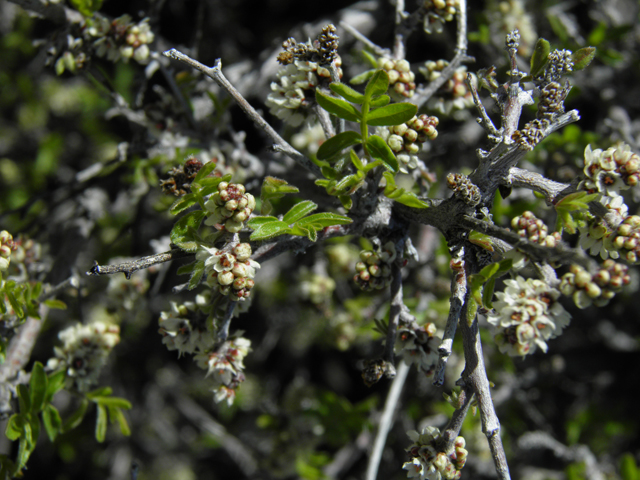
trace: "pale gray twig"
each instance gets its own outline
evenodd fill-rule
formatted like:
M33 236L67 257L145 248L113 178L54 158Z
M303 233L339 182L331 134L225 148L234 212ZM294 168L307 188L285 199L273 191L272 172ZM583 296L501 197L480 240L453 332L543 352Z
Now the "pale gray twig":
M112 265L99 265L96 261L94 266L85 274L90 275L102 275L123 272L129 280L132 273L138 270L148 268L155 264L164 263L179 258L185 257L193 254L184 251L178 248L169 251L144 257L133 261L124 262Z
M244 98L240 93L228 80L223 74L221 70L221 59L216 59L214 67L208 67L201 63L180 52L174 48L164 52L163 55L180 61L200 71L211 78L231 95L248 117L262 130L267 134L275 144L279 146L281 151L319 178L322 174L319 167L308 158L298 151L279 135L249 103Z
M390 428L391 428L396 407L410 368L403 360L398 367L396 375L389 390L382 415L379 422L378 429L365 474L365 480L375 480L377 476L379 466L382 456L382 454Z
M343 21L341 21L339 25L343 28L355 38L363 43L377 55L380 56L389 58L392 56L392 52L388 49L383 48L374 43L354 27Z

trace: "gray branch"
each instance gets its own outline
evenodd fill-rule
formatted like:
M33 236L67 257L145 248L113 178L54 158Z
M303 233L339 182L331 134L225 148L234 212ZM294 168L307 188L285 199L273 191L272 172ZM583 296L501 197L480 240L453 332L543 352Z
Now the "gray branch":
M163 55L180 61L200 71L211 78L231 95L248 117L262 130L267 134L275 144L279 146L281 151L305 168L318 177L322 177L320 168L316 165L308 158L294 148L275 131L264 119L244 98L240 93L228 80L223 74L221 70L221 59L216 59L214 67L208 67L184 54L175 49L171 49L162 53Z
M166 252L145 257L132 261L123 262L118 264L110 265L100 265L96 262L94 266L85 274L90 275L106 275L123 272L128 280L132 273L138 270L149 268L153 265L168 262L174 259L185 257L193 254L184 251L177 248Z

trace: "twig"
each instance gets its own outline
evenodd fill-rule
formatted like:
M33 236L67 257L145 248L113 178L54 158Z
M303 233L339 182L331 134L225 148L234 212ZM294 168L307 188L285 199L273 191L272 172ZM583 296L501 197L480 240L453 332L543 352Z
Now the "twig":
M124 273L127 279L130 279L132 273L138 270L144 269L156 264L163 263L179 258L194 255L177 248L169 251L145 257L135 260L112 265L99 265L96 261L94 266L85 274L90 275L99 275L112 274L120 272Z
M467 55L467 27L466 0L460 0L459 3L457 18L457 30L456 51L454 57L450 62L448 66L443 69L440 76L431 82L425 87L420 88L412 98L407 101L420 107L430 99L440 87L452 77L456 70L462 63L467 62L475 61L475 59Z
M229 329L234 310L236 306L237 302L230 300L221 323L217 333L217 345L220 346L228 339Z
M499 480L511 480L505 454L500 435L500 424L494 408L484 362L478 325L477 316L472 322L464 321L460 322L465 358L465 369L458 384L465 389L471 388L476 396L481 417L483 431L487 438ZM462 318L466 317L467 305L466 302L462 312Z
M343 21L338 24L343 28L355 38L363 43L373 51L376 55L391 58L392 52L388 49L383 48L374 43L363 34L354 27Z
M382 415L379 422L378 429L365 474L365 480L375 480L377 476L378 470L387 436L392 425L393 418L396 407L410 368L405 362L401 362L398 367L396 376L393 381L387 397Z
M56 295L61 291L70 286L77 289L79 286L79 280L76 271L70 277L58 284L48 289L44 292L38 297L38 302L41 302L52 297Z
M452 346L467 290L467 279L464 258L464 246L456 252L455 257L451 260L452 269L454 273L451 284L450 310L446 325L442 342L438 349L439 359L434 375L433 385L440 387L444 382L444 374L447 362L452 350Z
M389 318L389 322L385 347L385 359L388 365L388 369L392 369L392 371L387 370L387 378L395 374L394 361L394 349L397 331L403 304L403 300L402 277L401 268L395 261L391 268L392 281L391 286L391 300Z
M270 137L273 142L279 146L284 153L316 176L321 177L322 175L319 167L308 158L298 151L282 138L244 98L240 93L228 80L223 74L221 70L221 59L216 59L214 67L208 67L184 54L175 49L171 49L162 53L163 55L180 61L200 71L212 79L230 94L249 118L262 130Z
M513 186L527 188L538 192L542 194L546 197L547 203L552 204L556 203L556 198L558 195L571 187L571 185L553 181L537 173L515 167L509 171L508 182ZM566 193L571 193L567 191Z
M453 413L451 418L446 427L441 434L439 449L441 451L448 452L453 448L456 438L458 437L463 424L474 397L473 392L471 388L465 388L461 390L459 399L462 403Z
M48 307L41 303L39 312L40 320L29 316L25 321L17 330L15 335L10 341L6 356L4 363L0 364L0 384L16 376L20 370L24 368L29 361L35 342L42 327L45 318L48 312Z
M470 73L468 73L465 82L470 90L471 91L474 103L481 117L477 119L478 123L483 127L488 134L490 140L494 141L498 141L501 139L501 135L489 117L483 104L479 96L477 89L472 81L472 77Z
M396 26L394 47L393 56L395 60L404 59L406 55L405 52L405 35L400 28L405 17L406 17L405 8L405 4L404 0L395 0L395 20Z

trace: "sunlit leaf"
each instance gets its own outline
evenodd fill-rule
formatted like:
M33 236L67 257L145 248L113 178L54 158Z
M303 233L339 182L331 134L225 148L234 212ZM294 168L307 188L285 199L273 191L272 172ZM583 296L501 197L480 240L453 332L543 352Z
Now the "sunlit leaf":
M351 103L361 104L365 101L365 96L359 92L342 83L331 83L329 87L333 92L341 96Z
M383 162L383 165L389 170L393 172L397 172L399 167L397 159L386 142L380 137L376 135L371 135L367 140L367 147L372 157Z
M362 136L358 133L354 131L345 131L328 139L321 144L317 152L317 159L324 160L329 158L346 148L359 143L362 141Z
M547 40L543 38L539 38L535 46L530 62L530 74L532 77L536 77L542 73L546 64L547 64L550 51L550 44Z
M318 89L316 89L316 95L315 95L317 103L324 109L340 118L354 122L359 122L361 119L361 114L354 106L344 100L332 97L323 93Z
M417 111L417 106L409 103L394 103L371 111L367 114L366 123L371 126L389 126L398 125L408 121L416 115Z
M282 221L289 225L296 222L303 217L316 209L317 209L318 205L311 201L306 200L298 203L291 208L283 217Z
M365 89L364 96L370 99L385 94L388 88L389 84L389 77L387 73L383 70L376 70L369 80Z

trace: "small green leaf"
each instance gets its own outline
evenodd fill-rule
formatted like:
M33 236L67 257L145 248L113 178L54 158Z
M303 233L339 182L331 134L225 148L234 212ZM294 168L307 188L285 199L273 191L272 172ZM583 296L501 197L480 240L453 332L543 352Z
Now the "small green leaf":
M571 56L573 63L573 71L581 70L588 66L595 57L596 51L596 47L585 47L574 52Z
M351 103L357 104L361 105L365 100L365 96L359 92L342 83L332 83L328 86L333 92L341 96Z
M311 225L320 228L336 225L340 225L349 224L353 222L352 218L329 212L324 212L307 216L298 222L296 226L304 227Z
M366 167L364 165L357 154L352 150L351 149L349 153L350 155L350 159L353 164L356 168L356 169L360 171Z
M273 210L273 206L271 200L282 198L286 194L296 193L299 191L297 187L290 185L284 180L275 177L267 176L263 181L260 197L261 199L261 213L264 215L268 215Z
M69 0L73 7L86 17L92 16L94 12L99 11L102 5L103 0Z
M51 442L54 442L62 427L62 421L60 415L58 411L54 406L49 404L45 408L42 413L42 417L45 430Z
M622 455L619 460L620 471L620 475L623 480L640 480L640 470L639 470L634 457L632 454L627 452Z
M342 205L346 210L350 210L351 209L353 205L353 201L351 197L347 195L341 195L337 197L340 201Z
M21 437L24 433L24 424L26 421L24 414L13 414L9 419L5 431L5 435L9 440L14 441Z
M186 264L179 267L176 272L178 275L182 275L191 274L195 268L196 262L191 262L193 263Z
M317 152L317 159L323 160L328 159L346 148L362 142L362 137L360 134L354 131L345 131L328 139L321 144Z
M310 228L307 232L307 238L309 238L309 240L315 243L317 240L317 232L314 228Z
M291 208L283 217L282 221L288 225L294 223L303 217L316 209L317 209L318 205L311 201L306 200L298 203Z
M253 232L250 237L250 240L257 241L262 241L270 239L280 235L288 233L289 227L287 223L280 221L272 222L263 225L258 229Z
M405 205L415 208L428 208L429 204L421 200L412 192L407 192L402 188L397 187L392 173L388 172L384 172L383 175L387 182L384 192L385 196Z
M188 290L192 290L199 285L205 270L205 266L204 261L199 261L195 263L188 285Z
M408 121L416 115L417 111L417 106L409 103L395 103L370 111L367 116L366 123L371 126L389 126L398 125Z
M171 214L176 215L189 208L197 202L197 197L194 193L190 193L178 198L171 206L169 210Z
M123 398L117 397L105 396L97 397L93 399L94 402L100 405L113 407L114 408L129 410L132 408L132 404L127 400Z
M107 410L105 406L98 404L97 407L97 417L95 431L95 436L96 440L100 443L104 442L106 436L107 424Z
M389 77L387 73L383 70L376 70L370 79L365 88L364 96L369 100L373 98L386 93L389 86Z
M27 386L23 384L17 385L17 390L19 403L20 413L27 414L30 410L30 399L29 390Z
M475 231L470 231L468 238L469 242L479 246L484 249L492 253L494 250L492 238L488 235Z
M5 291L5 294L9 303L14 311L17 317L21 319L25 317L23 307L16 297L13 291Z
M109 407L109 415L112 422L116 421L119 425L121 433L125 436L131 436L131 431L125 416L121 409L116 408L112 407Z
M29 385L31 409L32 413L37 414L42 410L46 395L48 379L41 362L35 362L31 374Z
M372 54L366 50L362 50L361 52L366 62L369 63L372 68L377 69L378 67L378 63L376 57Z
M247 224L249 227L255 230L259 228L268 223L277 222L279 221L278 218L271 216L256 216L249 220Z
M539 38L535 46L530 62L530 74L532 77L536 77L542 73L546 64L547 64L550 51L550 44L547 40L543 38Z
M375 108L382 107L388 105L390 101L390 97L387 95L383 95L371 100L369 104L371 108Z
M216 162L206 162L200 169L192 181L192 185L200 185L202 180L203 180L207 177L215 170L217 166ZM228 182L233 177L229 174L228 174L221 178L216 176L217 182L223 181Z
M381 160L384 167L393 172L397 172L399 167L398 162L394 154L386 142L380 137L376 135L371 135L367 140L367 148L371 156L375 159Z
M484 306L489 309L493 308L492 303L493 295L495 287L496 279L495 277L488 280L485 284L483 288L482 299Z
M52 309L66 310L68 308L67 307L66 303L60 300L56 299L46 299L43 303Z
M108 386L103 386L105 387L100 387L89 392L85 395L86 397L87 398L92 400L96 398L101 397L109 396L112 394L113 390L112 388Z
M89 400L84 398L78 408L64 423L61 432L65 433L79 426L83 419L86 413L89 404Z
M364 72L351 78L349 82L350 84L355 85L360 85L364 83L370 79L376 71L377 70L373 69Z
M66 370L61 370L48 375L47 389L45 397L45 403L50 403L54 395L63 388L65 383L66 377Z
M360 112L351 104L341 99L338 99L323 93L318 89L316 89L316 102L324 109L340 118L354 122L360 122L361 118Z
M191 251L198 247L193 244L196 239L194 234L199 228L205 216L205 212L200 210L188 213L176 222L171 231L170 236L171 242L184 250Z

